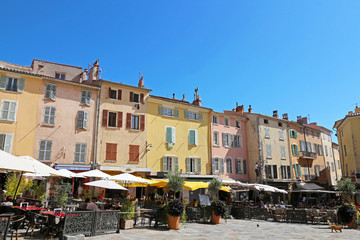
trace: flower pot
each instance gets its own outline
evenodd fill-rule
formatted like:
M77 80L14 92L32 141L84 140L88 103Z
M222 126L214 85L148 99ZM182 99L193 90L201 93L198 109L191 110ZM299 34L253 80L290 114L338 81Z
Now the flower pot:
M134 227L134 221L133 219L127 220L121 219L120 222L120 229L130 229Z
M347 224L349 225L347 225L349 229L357 229L358 225L357 227L357 223L355 219L355 215L352 219L353 220L349 223Z
M211 223L216 224L220 224L221 216L218 216L214 214L214 210L212 213L211 219Z
M175 230L179 229L180 217L181 216L168 216L168 228L171 229L175 229Z

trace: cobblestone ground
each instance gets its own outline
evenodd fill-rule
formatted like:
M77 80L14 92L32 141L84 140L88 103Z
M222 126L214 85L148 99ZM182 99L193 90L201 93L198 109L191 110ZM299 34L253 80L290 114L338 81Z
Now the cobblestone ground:
M231 219L218 225L193 223L188 223L179 230L169 230L163 227L155 228L136 227L135 229L121 230L121 234L109 234L86 238L86 240L124 239L150 239L154 240L167 239L182 239L186 240L201 239L223 239L227 240L232 239L288 239L301 239L305 240L310 239L360 239L360 230L344 229L342 233L332 233L329 225L294 224L286 223L280 223L268 221L246 220L235 220Z

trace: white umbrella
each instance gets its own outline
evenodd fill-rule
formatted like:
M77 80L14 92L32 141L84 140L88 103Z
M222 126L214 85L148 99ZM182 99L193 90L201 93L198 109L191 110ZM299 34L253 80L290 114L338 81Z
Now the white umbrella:
M124 174L120 174L113 176L112 175L109 179L125 183L143 183L150 184L151 182L141 178L128 173L122 173Z
M77 172L76 177L90 177L101 178L105 179L103 178L108 178L108 180L111 176L110 175L103 172L99 170L96 169L94 170L87 171L85 172L78 173Z
M58 176L62 177L66 177L53 168L33 158L29 156L20 156L19 158L23 160L28 164L30 165L33 170L32 172L38 174L46 174Z
M62 175L67 177L68 178L85 178L81 176L78 176L77 174L66 169L61 169L56 171L61 174L62 174Z
M107 179L103 179L105 180L101 180L85 183L85 185L97 187L108 189L126 190L129 190L125 188L114 182Z
M16 157L4 151L0 150L0 169L9 170L9 171L26 172L35 172L34 169L31 164L27 161L18 157Z

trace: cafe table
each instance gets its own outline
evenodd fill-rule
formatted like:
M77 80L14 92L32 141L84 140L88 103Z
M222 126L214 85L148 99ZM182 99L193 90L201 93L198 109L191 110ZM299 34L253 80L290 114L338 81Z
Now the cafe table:
M54 232L55 228L59 229L61 221L61 219L57 224L56 219L57 218L64 219L65 215L66 215L65 212L61 212L60 214L55 214L54 211L41 211L40 213L48 216L48 226L45 235L45 237L50 230L51 230L51 240L53 239Z
M23 207L17 206L13 206L13 208L15 208L27 211L42 211L47 209L39 207L33 206Z

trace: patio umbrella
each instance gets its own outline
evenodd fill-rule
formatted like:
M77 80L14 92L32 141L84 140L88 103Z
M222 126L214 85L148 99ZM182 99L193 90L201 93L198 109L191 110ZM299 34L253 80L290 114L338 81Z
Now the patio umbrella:
M30 163L30 162L27 161L18 157L12 155L4 151L0 150L0 169L18 172L30 172L34 173L35 172L34 169Z
M23 174L26 178L31 179L42 180L46 177L52 176L50 174L46 174L30 173L26 173L24 174Z
M67 177L68 178L85 178L82 176L78 176L77 174L66 169L59 169L61 170L57 170L57 172Z
M118 184L113 181L111 181L107 179L102 179L104 180L101 180L85 183L85 185L97 187L108 189L126 190L129 190L125 188Z
M63 177L67 177L53 168L33 158L29 156L21 156L17 158L19 158L23 160L29 165L31 166L32 172L38 174L42 174L46 175L46 174Z
M143 183L150 184L151 182L140 177L137 177L131 174L127 173L122 173L124 174L120 174L113 176L112 175L109 179L125 183L125 184L134 183Z
M78 173L77 172L76 177L90 177L101 178L105 179L105 178L109 179L111 177L110 175L103 172L97 169L88 171L84 172Z

